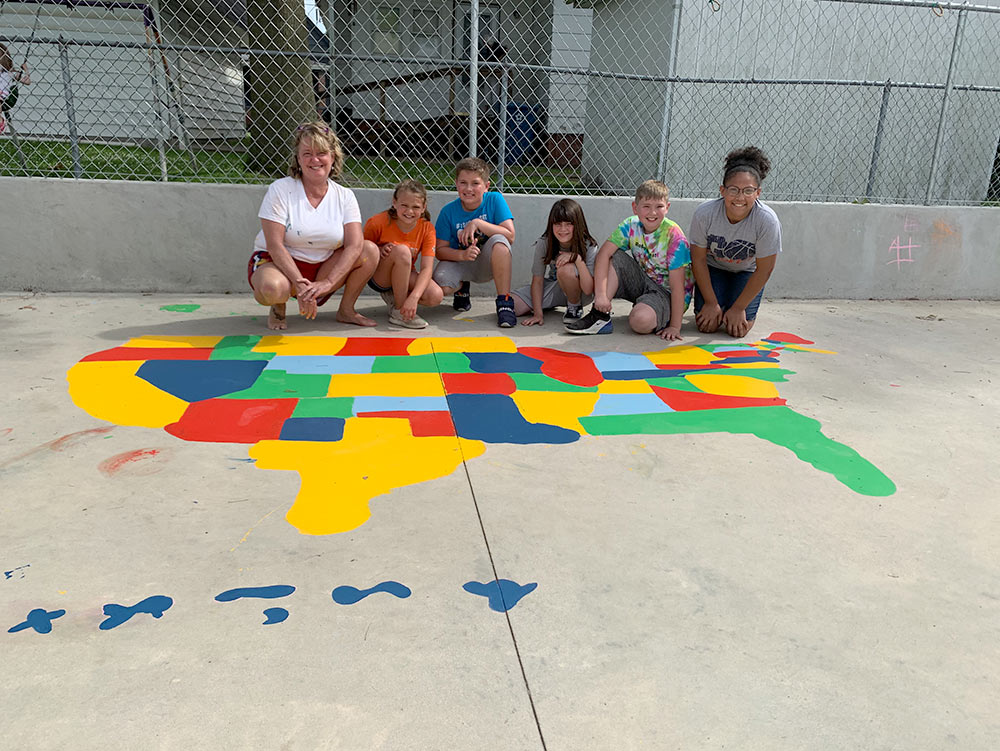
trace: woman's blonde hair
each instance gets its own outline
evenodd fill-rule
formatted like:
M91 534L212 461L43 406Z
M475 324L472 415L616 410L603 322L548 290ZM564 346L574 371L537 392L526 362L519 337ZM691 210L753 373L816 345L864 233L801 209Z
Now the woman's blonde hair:
M342 171L344 163L344 153L340 142L335 132L325 123L321 121L315 121L302 124L296 128L293 140L289 173L294 178L301 179L303 172L298 161L298 150L301 143L306 141L331 154L332 162L329 178L339 177Z

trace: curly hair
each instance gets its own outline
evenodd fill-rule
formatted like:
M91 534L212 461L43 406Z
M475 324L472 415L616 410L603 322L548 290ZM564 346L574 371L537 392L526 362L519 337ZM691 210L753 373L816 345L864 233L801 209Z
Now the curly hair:
M339 139L334 131L325 123L320 120L303 124L297 127L294 133L289 170L289 175L300 180L303 173L298 161L298 150L301 143L305 141L316 147L321 151L327 151L331 154L332 162L329 178L339 177L342 171L344 163L344 153Z
M759 185L771 169L771 162L762 150L753 146L746 147L732 151L725 157L723 185L732 174L745 171L755 177Z

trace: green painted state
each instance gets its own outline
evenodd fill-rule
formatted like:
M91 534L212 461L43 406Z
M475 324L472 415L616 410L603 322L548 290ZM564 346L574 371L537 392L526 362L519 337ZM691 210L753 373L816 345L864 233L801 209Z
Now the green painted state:
M790 450L800 459L829 474L857 493L872 496L887 496L896 492L896 486L886 475L851 448L825 436L818 421L799 414L785 406L758 407L579 418L581 424L590 435L675 434L724 432L753 435Z
M724 370L719 369L696 371L684 374L687 375L693 375L697 374L712 375L724 374L728 376L735 375L745 376L759 380L773 382L788 382L787 375L794 375L795 371L779 368L746 368L732 367Z
M646 382L654 386L682 391L703 393L701 389L697 388L682 376L671 376L673 377L655 378L646 379Z
M300 398L292 416L297 418L304 417L326 417L347 418L353 416L354 397L311 397L309 398Z
M261 336L243 335L237 336L225 336L214 348L210 356L210 360L270 360L276 355L272 352L255 352L251 350L260 340Z
M376 356L371 373L467 373L476 372L471 369L468 357L460 353L443 353L435 354L431 353L420 355L399 355Z
M159 307L160 311L179 312L183 312L187 313L196 311L202 306L199 304L172 304Z
M537 373L510 373L509 375L515 383L518 391L584 392L598 392L598 386L587 387L566 383L543 374Z
M282 370L264 370L250 388L228 394L222 398L231 399L259 399L325 397L329 391L330 374L290 374Z

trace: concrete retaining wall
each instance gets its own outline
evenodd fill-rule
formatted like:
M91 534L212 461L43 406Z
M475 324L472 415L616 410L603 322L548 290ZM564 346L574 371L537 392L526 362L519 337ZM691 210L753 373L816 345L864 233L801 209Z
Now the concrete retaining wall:
M256 215L265 186L214 185L0 178L0 291L26 290L82 292L246 292L245 265L258 224ZM1000 300L1000 208L802 203L773 203L783 225L783 253L765 293L771 298L924 299L971 298ZM507 196L517 221L514 284L528 283L530 276L530 246L543 230L553 196ZM600 242L630 210L629 198L580 198L592 233ZM390 192L383 190L357 190L364 217L388 207ZM686 230L698 200L674 200L669 215ZM429 201L433 215L453 194L434 193Z

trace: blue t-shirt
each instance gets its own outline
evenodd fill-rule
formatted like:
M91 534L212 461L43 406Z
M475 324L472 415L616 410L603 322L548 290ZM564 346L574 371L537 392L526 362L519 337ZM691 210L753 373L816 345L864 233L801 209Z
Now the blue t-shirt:
M490 223L498 225L506 221L514 218L505 199L499 192L489 191L484 194L482 202L478 208L470 212L463 209L460 199L457 198L443 207L435 223L436 234L438 239L448 239L449 247L460 248L458 233L472 219L481 218Z

